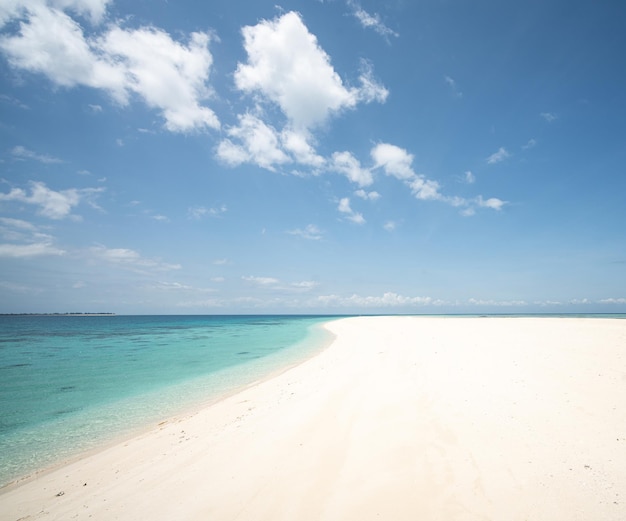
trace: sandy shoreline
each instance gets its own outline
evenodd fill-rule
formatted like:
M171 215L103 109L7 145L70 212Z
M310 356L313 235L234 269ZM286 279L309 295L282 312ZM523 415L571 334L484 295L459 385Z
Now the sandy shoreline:
M189 416L171 420L152 431L72 463L0 494L0 516L2 520L35 519L336 520L401 519L626 520L626 323L623 319L364 317L333 321L326 326L338 336L329 348L303 364Z

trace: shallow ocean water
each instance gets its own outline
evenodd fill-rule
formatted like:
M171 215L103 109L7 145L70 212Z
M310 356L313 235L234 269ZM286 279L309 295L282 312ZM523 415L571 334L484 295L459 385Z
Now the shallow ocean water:
M325 345L332 336L319 326L333 317L285 316L0 316L0 486L36 470L49 466L186 410L215 399L308 357Z

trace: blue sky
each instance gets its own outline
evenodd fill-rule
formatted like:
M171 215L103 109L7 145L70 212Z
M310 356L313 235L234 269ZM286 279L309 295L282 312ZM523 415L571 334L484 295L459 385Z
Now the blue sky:
M624 65L626 4L618 1L389 0L225 1L10 0L0 5L0 312L103 311L121 313L337 313L626 312L626 69Z

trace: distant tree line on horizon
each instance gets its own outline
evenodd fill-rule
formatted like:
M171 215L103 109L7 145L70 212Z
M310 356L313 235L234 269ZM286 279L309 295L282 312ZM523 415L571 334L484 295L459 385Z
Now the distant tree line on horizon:
M38 313L34 312L32 313L0 313L0 316L114 316L116 313L108 312L67 312L45 313Z

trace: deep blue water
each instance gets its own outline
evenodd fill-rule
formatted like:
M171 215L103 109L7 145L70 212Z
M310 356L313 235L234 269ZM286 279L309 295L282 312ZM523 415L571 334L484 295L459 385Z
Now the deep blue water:
M209 401L261 378L281 368L305 359L323 346L330 336L318 326L332 317L255 316L23 316L0 316L0 486L32 471L50 465L189 408Z

